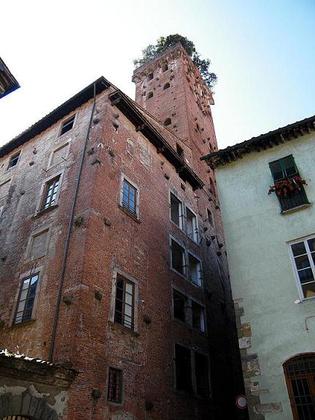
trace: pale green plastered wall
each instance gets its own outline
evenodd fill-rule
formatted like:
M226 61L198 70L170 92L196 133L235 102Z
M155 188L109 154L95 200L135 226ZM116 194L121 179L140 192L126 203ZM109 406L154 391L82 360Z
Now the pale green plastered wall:
M293 302L300 298L289 255L287 242L315 233L315 134L311 133L264 151L251 153L231 164L217 168L216 175L223 220L233 295L234 299L241 299L240 304L244 309L243 323L250 322L252 331L251 347L246 350L248 354L257 353L261 372L256 378L259 383L259 396L262 404L281 403L283 411L279 413L274 412L265 414L265 419L280 420L288 420L292 418L282 365L287 359L299 353L315 351L315 317L308 320L309 333L305 328L305 317L315 315L315 298L299 304ZM291 154L293 155L301 176L309 183L305 188L308 198L312 205L308 208L289 214L281 215L278 200L274 192L268 196L268 189L273 182L268 163Z

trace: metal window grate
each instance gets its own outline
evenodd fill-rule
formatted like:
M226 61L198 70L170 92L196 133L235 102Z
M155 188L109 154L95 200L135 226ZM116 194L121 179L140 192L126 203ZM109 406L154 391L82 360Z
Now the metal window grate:
M109 368L108 387L108 401L114 402L117 403L121 403L122 401L122 371L118 369L113 368Z
M294 420L315 420L315 354L309 355L302 355L295 358L291 359L284 364L284 369Z

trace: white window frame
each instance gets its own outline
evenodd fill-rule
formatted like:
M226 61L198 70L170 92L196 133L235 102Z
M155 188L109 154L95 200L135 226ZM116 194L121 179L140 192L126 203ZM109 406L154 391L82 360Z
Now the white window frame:
M173 190L170 190L169 193L169 217L171 222L176 226L183 231L184 231L184 224L185 212L184 207L185 207L183 202L179 197L177 193ZM179 221L179 225L178 225L172 220L171 207L171 199L172 195L180 202Z
M44 211L48 211L51 207L56 208L54 207L58 205L61 191L64 173L64 171L60 171L50 176L43 181L41 186L39 195L39 199L37 203L35 214L36 214L40 213ZM59 179L59 185L56 197L55 203L54 205L47 208L48 209L43 209L42 206L43 201L47 183L48 183L55 178L59 177L57 176L61 177Z
M289 254L294 274L297 287L299 295L301 301L312 300L310 299L315 299L315 296L308 297L304 297L304 295L301 282L299 277L298 272L295 261L295 257L294 257L292 249L292 245L303 242L307 251L306 254L310 262L310 267L312 271L314 279L314 285L315 283L315 265L311 256L310 250L307 241L310 239L315 239L315 234L312 234L305 237L300 238L292 241L287 242L289 247Z
M138 280L124 271L117 268L116 267L113 272L112 281L111 307L109 315L109 320L112 324L119 325L127 331L138 333L138 313L139 291L139 284ZM134 285L134 309L133 313L134 315L133 324L133 328L126 327L122 324L115 322L116 295L117 278L119 275Z
M25 279L33 275L38 273L39 278L38 280L38 284L36 290L36 294L32 310L32 314L31 318L28 322L34 321L36 318L37 309L39 296L41 287L41 284L43 280L43 270L44 272L43 266L40 266L35 269L34 268L25 272L24 272L18 276L17 283L18 285L14 301L14 304L13 309L11 313L10 320L10 325L14 326L17 325L23 325L23 323L19 324L15 324L15 319L17 308L17 306L19 302L20 293L22 282Z
M196 256L192 251L188 250L187 251L187 255L186 259L187 263L187 277L190 283L198 287L202 287L203 282L202 275L201 273L203 272L202 269L202 263L199 257ZM199 267L198 279L198 283L193 282L190 277L189 260L189 255L190 255L198 261Z
M68 139L68 140L64 142L54 149L51 151L49 159L47 169L48 170L60 164L64 162L55 163L57 164L52 164L53 157L54 153L63 148L67 146L67 152L65 158L65 163L70 153L70 147L71 139Z
M188 238L190 238L194 243L199 244L199 235L198 218L196 214L191 208L186 205L185 206L185 232ZM187 210L191 213L193 214L195 222L195 226L193 226L192 235L189 235L188 231L187 230L188 225L187 221L188 219L187 214Z
M140 208L139 210L140 202L140 190L137 184L136 184L128 177L124 174L122 172L121 176L120 189L119 200L119 204L122 209L132 216L138 219L140 218ZM133 213L127 210L129 209L125 207L123 205L123 192L124 180L126 180L131 186L135 188L136 192L136 213Z

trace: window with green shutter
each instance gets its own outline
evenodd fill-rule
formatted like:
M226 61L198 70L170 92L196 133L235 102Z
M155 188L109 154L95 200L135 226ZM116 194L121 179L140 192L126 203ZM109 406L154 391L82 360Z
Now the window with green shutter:
M274 186L269 190L275 192L279 200L282 212L309 203L303 186L306 183L301 178L292 154L281 159L268 163L274 180Z

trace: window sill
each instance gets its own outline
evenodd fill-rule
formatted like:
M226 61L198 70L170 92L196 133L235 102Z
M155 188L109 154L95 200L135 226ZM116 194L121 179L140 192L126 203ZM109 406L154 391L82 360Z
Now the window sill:
M110 321L108 321L108 324L115 330L119 330L125 333L127 333L135 337L139 337L140 334L136 331L116 322Z
M303 204L289 209L287 210L281 211L280 214L283 215L289 214L297 211L302 210L311 206L312 206L312 203L308 203L310 202Z
M43 209L37 212L33 217L33 219L36 219L38 217L42 216L42 215L47 213L57 208L58 206L58 204L54 205L53 205L45 209Z
M19 328L25 326L31 325L37 320L35 318L19 323L12 323L11 327L12 329L15 328Z
M136 214L132 213L127 209L124 207L120 205L117 207L119 207L122 212L123 212L136 222L138 223L142 223L141 222Z

